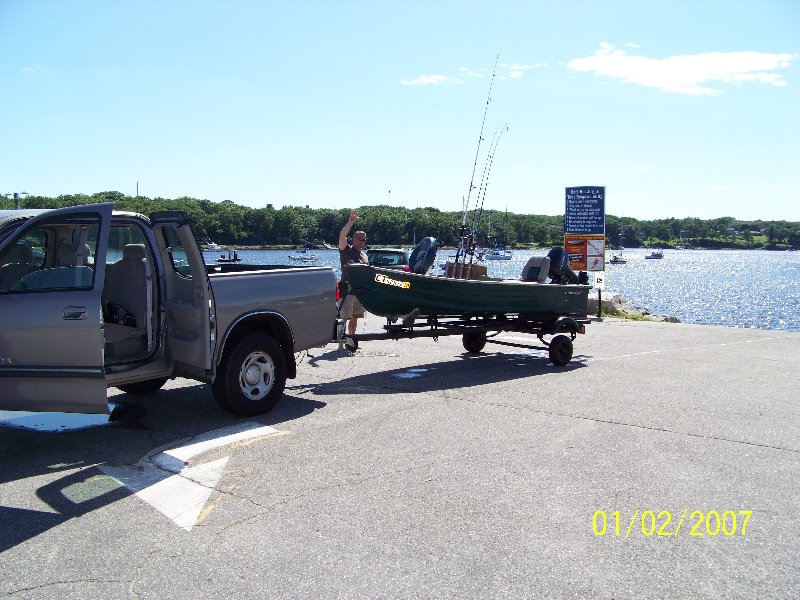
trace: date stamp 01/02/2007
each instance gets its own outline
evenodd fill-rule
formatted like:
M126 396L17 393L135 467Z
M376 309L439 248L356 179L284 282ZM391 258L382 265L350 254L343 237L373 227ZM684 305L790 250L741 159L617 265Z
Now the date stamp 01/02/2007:
M748 523L752 515L752 510L727 510L721 511L713 510L705 511L684 509L679 518L673 519L673 514L669 511L659 511L647 510L641 511L637 509L629 520L618 511L614 511L608 514L603 510L595 511L592 518L592 526L595 536L602 537L607 535L615 537L637 535L661 537L676 537L680 534L693 537L718 536L729 537L746 535Z

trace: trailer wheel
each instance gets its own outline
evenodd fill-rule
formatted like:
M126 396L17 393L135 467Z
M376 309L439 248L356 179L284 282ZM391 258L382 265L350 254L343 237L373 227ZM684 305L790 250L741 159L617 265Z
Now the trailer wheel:
M476 353L482 351L487 342L486 334L482 332L469 332L462 335L462 343L466 351L472 353Z
M271 336L260 333L253 333L241 339L224 358L212 387L215 398L222 408L232 413L242 416L256 416L270 411L277 403L283 394L287 376L286 358L280 345Z
M126 393L133 395L145 395L153 393L161 389L168 379L165 377L163 378L158 378L122 385L116 386L117 388Z
M566 366L570 361L573 354L573 346L572 341L567 335L556 335L551 341L549 345L549 356L552 363L558 366Z

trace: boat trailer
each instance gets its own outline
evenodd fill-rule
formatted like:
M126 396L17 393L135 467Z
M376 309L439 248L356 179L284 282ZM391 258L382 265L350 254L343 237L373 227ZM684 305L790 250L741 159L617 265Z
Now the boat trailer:
M528 349L547 350L552 364L559 366L565 366L571 361L573 353L573 342L577 335L585 333L585 326L591 322L588 318L572 316L558 316L548 315L542 318L524 314L450 317L421 316L416 310L401 318L388 318L383 332L346 335L341 339L346 349L352 352L356 351L360 341L371 341L409 339L420 337L429 337L437 341L440 336L461 335L464 348L467 352L474 353L481 352L487 343ZM512 332L536 335L541 345L525 344L493 339L502 332ZM544 336L555 336L547 342Z

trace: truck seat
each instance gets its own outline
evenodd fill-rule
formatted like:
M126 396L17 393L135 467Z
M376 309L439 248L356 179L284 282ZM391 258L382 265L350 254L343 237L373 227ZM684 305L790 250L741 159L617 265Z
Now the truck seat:
M32 249L25 243L21 241L11 248L2 260L2 266L0 266L0 291L8 291L22 278L33 270L35 270L35 266L29 265L33 260L33 256Z
M114 305L115 312L119 312L119 306L133 318L133 323L129 318L126 324L106 321L105 328L106 344L128 339L146 336L148 319L150 318L150 308L147 301L148 297L147 288L150 283L148 276L147 251L144 244L128 244L123 247L123 257L118 261L107 265L102 301L105 315L108 311L109 304Z
M82 248L78 249L80 244L62 244L57 251L57 257L61 266L85 266L90 264L91 258L91 250L89 246L84 243Z

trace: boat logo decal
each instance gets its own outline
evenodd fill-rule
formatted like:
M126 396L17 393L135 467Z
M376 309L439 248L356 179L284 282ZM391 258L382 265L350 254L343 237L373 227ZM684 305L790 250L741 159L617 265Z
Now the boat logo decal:
M411 287L411 282L392 279L382 274L376 274L375 281L382 284L398 287L403 289L407 289Z

